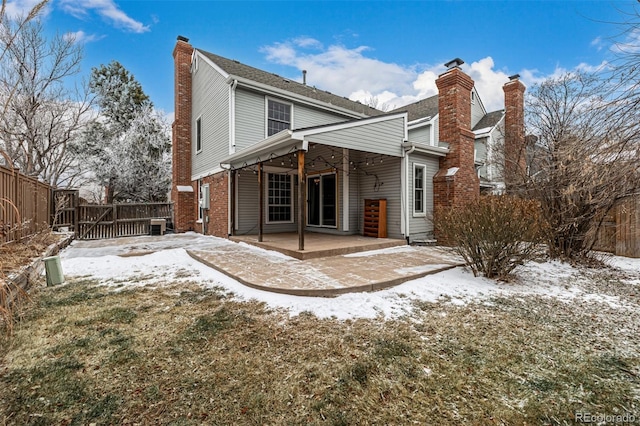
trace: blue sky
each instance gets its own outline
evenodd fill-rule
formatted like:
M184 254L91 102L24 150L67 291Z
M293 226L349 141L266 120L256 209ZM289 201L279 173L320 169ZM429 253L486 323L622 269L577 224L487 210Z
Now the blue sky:
M458 57L466 62L463 69L473 77L482 99L489 110L501 109L501 87L511 74L519 73L527 86L546 77L578 67L591 68L611 59L612 37L625 41L614 23L629 19L625 14L640 9L638 1L497 1L404 1L386 2L364 1L348 2L330 1L248 2L133 0L51 0L43 17L47 33L75 34L77 42L84 44L83 76L89 77L91 68L117 60L133 73L157 107L171 116L173 109L173 67L171 54L178 34L187 37L194 46L286 77L301 80L301 69L308 69L308 84L354 99L364 100L373 96L390 106L399 106L436 93L434 81L448 60ZM36 0L9 0L9 10L12 14L33 4Z

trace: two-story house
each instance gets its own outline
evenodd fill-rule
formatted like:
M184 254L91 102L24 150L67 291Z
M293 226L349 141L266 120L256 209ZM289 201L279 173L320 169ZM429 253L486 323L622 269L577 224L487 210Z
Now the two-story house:
M385 198L387 237L410 241L431 237L433 230L429 217L436 205L458 205L479 194L481 186L493 191L504 186L500 167L491 163L492 151L499 147L524 146L523 131L504 131L523 127L523 85L516 77L504 85L506 110L487 113L474 87L473 80L460 69L461 60L453 60L437 81L438 95L386 113L306 84L305 77L301 83L192 47L186 38L179 37L173 53L175 69L175 121L173 125L173 195L176 232L192 230L222 237L279 232L323 232L343 235L364 233L364 200ZM505 142L508 135L522 137L521 141Z

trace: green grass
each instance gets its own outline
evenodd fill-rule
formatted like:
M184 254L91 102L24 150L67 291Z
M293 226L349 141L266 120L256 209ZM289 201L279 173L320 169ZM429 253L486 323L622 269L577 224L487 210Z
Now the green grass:
M475 303L463 306L420 302L412 314L396 320L347 320L320 319L308 312L293 318L257 302L237 302L221 289L203 289L194 285L114 291L86 280L41 290L11 339L3 336L0 347L0 424L118 424L125 423L195 425L202 424L281 425L424 424L457 425L520 424L572 424L576 411L596 413L640 413L640 342L640 316L637 301L615 277L590 272L593 288L620 297L626 308L615 308L599 302L563 301L541 295L515 298L496 297L485 304Z

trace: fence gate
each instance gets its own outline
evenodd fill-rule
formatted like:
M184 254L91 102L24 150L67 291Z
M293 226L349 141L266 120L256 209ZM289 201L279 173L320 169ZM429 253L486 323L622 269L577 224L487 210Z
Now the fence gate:
M56 189L52 191L53 200L52 205L52 229L55 231L61 230L61 228L66 228L70 231L76 232L78 223L77 210L79 203L79 190L61 189Z
M172 221L172 203L148 203L128 204L88 205L78 205L78 227L76 234L79 239L103 239L130 236L149 235L151 230L151 219L164 219L170 228Z

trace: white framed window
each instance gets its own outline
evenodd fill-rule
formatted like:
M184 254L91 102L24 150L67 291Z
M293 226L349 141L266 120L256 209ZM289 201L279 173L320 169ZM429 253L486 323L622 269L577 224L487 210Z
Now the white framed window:
M267 195L266 199L267 205L267 212L266 223L293 223L293 211L293 175L268 173L267 184Z
M202 151L202 121L201 117L198 117L196 121L195 137L196 141L196 153L198 153Z
M413 168L413 188L414 192L413 203L413 217L419 217L426 216L426 201L425 199L426 193L425 189L426 185L426 165L414 163Z
M286 129L290 129L292 122L292 104L280 101L270 98L266 98L266 136L268 137Z
M204 180L200 179L199 178L197 187L198 189L198 222L201 223L203 219L204 215L204 201L205 191L203 181Z

